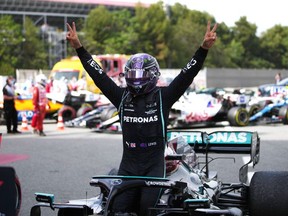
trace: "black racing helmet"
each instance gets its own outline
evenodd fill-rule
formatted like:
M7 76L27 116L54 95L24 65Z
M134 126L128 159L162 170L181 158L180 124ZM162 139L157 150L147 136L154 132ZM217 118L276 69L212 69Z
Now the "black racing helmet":
M150 92L155 88L160 75L160 70L159 65L156 59L152 56L148 54L144 53L139 53L132 56L131 57L127 62L125 68L124 74L121 75L125 77L125 78L127 85L128 88L131 93L137 95L145 94Z

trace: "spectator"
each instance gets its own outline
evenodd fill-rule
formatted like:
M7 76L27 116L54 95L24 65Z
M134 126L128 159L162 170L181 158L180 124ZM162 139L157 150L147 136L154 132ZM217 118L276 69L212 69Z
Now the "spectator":
M45 89L46 87L46 93L51 93L53 90L53 86L54 78L55 77L51 76L48 83L47 82Z
M78 87L77 83L77 79L74 75L70 81L69 81L68 85L69 91L77 91L77 87Z
M77 82L77 91L82 90L86 90L87 82L86 84L86 79L85 75L82 75L81 80L80 78Z
M275 83L278 84L282 79L281 74L279 71L275 76Z

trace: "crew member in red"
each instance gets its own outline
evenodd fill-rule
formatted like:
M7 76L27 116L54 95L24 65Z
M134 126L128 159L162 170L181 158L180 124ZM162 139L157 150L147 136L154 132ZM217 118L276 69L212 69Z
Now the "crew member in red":
M45 75L44 74L40 74L36 76L36 84L33 90L33 98L34 114L32 118L31 126L33 127L33 132L34 134L38 134L40 136L46 136L46 135L43 131L43 123L46 113L47 100L46 93L46 87L45 89L47 79Z

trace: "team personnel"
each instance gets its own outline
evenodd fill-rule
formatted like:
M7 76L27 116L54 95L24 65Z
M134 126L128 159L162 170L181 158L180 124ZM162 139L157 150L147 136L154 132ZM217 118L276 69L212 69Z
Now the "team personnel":
M132 56L128 61L125 67L124 75L127 86L126 88L122 88L116 85L106 74L103 70L81 44L77 35L75 23L73 21L72 26L67 24L68 29L67 38L71 45L76 51L85 69L102 92L112 103L118 110L122 128L123 140L123 153L118 174L128 176L138 176L165 177L165 164L164 153L166 141L167 123L170 109L192 83L194 78L201 69L209 49L213 46L216 40L216 33L217 25L216 23L211 31L210 22L208 22L206 31L203 42L187 65L181 71L168 87L158 87L156 86L160 73L160 69L157 60L151 55L144 53L139 53ZM116 198L113 210L119 215L136 214L142 216L148 215L148 208L156 205L160 194L160 189L145 188L126 191Z
M46 136L46 135L43 130L43 123L46 113L47 100L46 93L46 87L45 89L46 83L46 77L44 74L40 74L36 76L36 84L33 90L33 97L32 99L34 108L34 112L31 123L31 127L33 127L33 132L34 134L38 134L40 136Z
M3 106L4 110L4 114L6 122L7 133L9 134L13 134L22 133L17 129L18 127L18 120L17 111L15 107L15 101L13 100L17 99L17 96L15 96L15 90L14 86L15 80L13 76L8 76L6 80L6 83L2 90L3 92L3 96L4 102ZM13 125L13 129L12 127Z

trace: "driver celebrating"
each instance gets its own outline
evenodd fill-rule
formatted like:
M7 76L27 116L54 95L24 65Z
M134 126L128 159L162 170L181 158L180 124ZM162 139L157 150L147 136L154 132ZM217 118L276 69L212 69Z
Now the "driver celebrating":
M118 175L127 176L165 177L165 160L164 153L166 142L167 123L170 109L192 83L194 78L201 69L209 49L213 46L216 40L216 34L217 24L211 29L208 21L206 32L202 44L198 49L192 58L171 83L168 87L160 87L156 86L160 73L160 69L157 60L151 55L144 53L133 54L127 62L123 75L127 84L127 88L121 88L114 83L92 57L90 53L82 46L77 34L75 23L73 22L71 27L67 22L68 31L66 37L69 42L76 51L85 69L91 77L96 85L118 110L122 128L123 140L123 154L118 173ZM113 210L117 215L135 215L143 216L148 215L149 208L156 206L161 190L157 188L138 188L126 191L117 196L114 203Z

